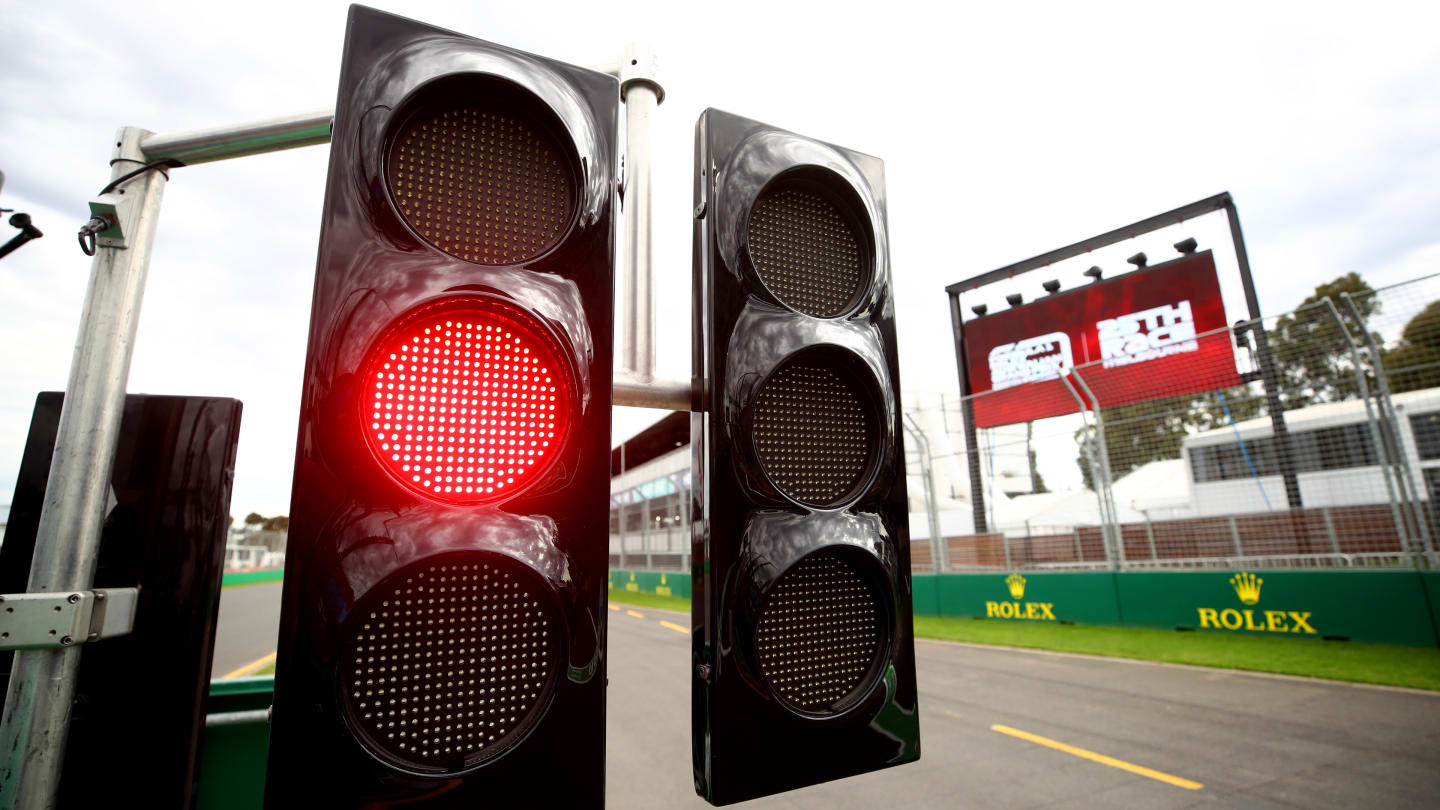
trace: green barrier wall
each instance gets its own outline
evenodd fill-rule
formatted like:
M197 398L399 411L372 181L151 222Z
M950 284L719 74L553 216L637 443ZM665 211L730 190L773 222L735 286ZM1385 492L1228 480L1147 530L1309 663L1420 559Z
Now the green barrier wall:
M691 597L691 576L687 573L644 571L612 570L609 573L609 584L612 589L669 596L688 599Z
M915 588L935 591L934 606L917 600L914 608L917 615L1006 619L1010 620L1112 625L1120 623L1120 611L1116 601L1113 575L1108 572L1040 573L1027 572L1022 574L970 574L914 575Z
M1126 572L1115 576L1127 624L1169 628L1177 627L1293 637L1338 638L1408 645L1435 645L1435 626L1419 572L1411 571L1208 571L1200 572Z
M194 807L198 810L256 810L262 806L268 753L269 724L263 719L251 722L205 727ZM224 713L265 709L271 706L274 682L272 676L211 680L207 713Z
M1440 646L1440 572L1394 571L1260 571L1252 572L1220 571L1126 572L1043 572L925 575L912 576L912 598L915 615L1034 622L1069 622L1078 624L1192 629L1204 632L1243 633L1300 638L1335 638L1416 646ZM689 598L690 575L618 570L610 572L611 588Z
M228 573L223 574L222 587L283 580L284 569L273 569Z
M1423 572L1421 576L1422 588L1426 593L1426 597L1430 608L1433 626L1436 632L1436 643L1440 646L1440 572Z

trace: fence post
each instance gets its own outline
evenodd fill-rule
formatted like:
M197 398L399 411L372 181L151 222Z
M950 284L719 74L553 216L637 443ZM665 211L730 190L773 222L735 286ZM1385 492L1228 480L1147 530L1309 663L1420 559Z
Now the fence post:
M1240 558L1244 556L1235 515L1231 515L1227 518L1232 538L1236 556Z
M1123 540L1119 527L1118 512L1111 487L1113 478L1109 463L1101 406L1097 397L1077 370L1072 369L1070 374L1091 404L1091 409L1095 420L1094 436L1098 458L1099 474L1096 482L1101 508L1102 532L1109 540L1112 568L1123 567L1126 561Z
M1158 559L1152 522L1147 511L1145 513L1145 526L1147 541L1151 555L1151 561Z
M1329 507L1322 507L1322 515L1330 545L1334 554L1341 554L1332 514Z
M1073 532L1075 540L1076 562L1084 562L1083 553L1083 547L1080 535L1080 529L1078 526L1073 528Z
M942 535L938 513L938 503L934 485L931 454L928 440L911 413L903 413L903 428L916 440L919 458L930 538L932 564L937 574L942 573L948 568L947 552Z
M1362 335L1368 347L1375 370L1377 386L1377 398L1387 436L1401 454L1399 472L1402 497L1408 504L1416 526L1416 533L1422 539L1424 555L1412 546L1415 568L1425 567L1434 548L1425 516L1419 500L1417 486L1411 469L1409 455L1400 443L1397 424L1398 416L1394 408L1380 351L1359 312L1352 297L1347 293L1340 293L1341 297L1357 324L1361 326Z
M1323 300L1348 345L1355 368L1357 390L1364 403L1374 443L1381 462L1382 474L1391 508L1393 521L1403 549L1412 547L1408 526L1396 494L1396 482L1391 479L1400 477L1398 465L1404 462L1400 459L1392 458L1392 451L1398 447L1391 444L1382 433L1381 420L1377 420L1370 396L1358 347L1330 297L1326 296ZM1358 312L1351 304L1350 309L1362 331L1366 331L1366 326L1359 318ZM1328 525L1330 518L1326 509L1327 527L1334 542L1333 528Z

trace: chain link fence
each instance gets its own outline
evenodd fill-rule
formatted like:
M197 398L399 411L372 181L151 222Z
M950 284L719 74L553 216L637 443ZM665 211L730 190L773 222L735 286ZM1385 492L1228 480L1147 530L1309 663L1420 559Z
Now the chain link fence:
M998 569L1310 568L1436 567L1437 517L1431 507L1440 493L1440 274L1374 291L1354 279L1357 295L1336 291L1288 313L1197 336L1194 342L1225 341L1231 351L1197 351L1183 376L1141 380L1150 398L1135 403L1133 385L1101 373L1115 358L1079 365L1060 377L1074 404L1070 415L977 430L975 447L965 448L963 421L990 393L913 408L906 423L940 423L941 441L908 442L913 507L927 518L912 528L915 571ZM1225 363L1236 370L1232 386L1196 395L1195 380L1230 376ZM981 474L973 489L970 470Z

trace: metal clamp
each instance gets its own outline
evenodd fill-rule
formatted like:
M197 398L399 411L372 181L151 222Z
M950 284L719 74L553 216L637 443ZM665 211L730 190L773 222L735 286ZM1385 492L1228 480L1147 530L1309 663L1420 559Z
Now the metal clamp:
M92 238L102 247L127 248L132 237L134 228L135 197L125 197L123 189L118 191L110 191L89 202L92 218L84 228L91 231Z
M132 632L138 596L138 588L116 588L74 592L6 594L0 597L0 650L61 648L109 637L124 635Z

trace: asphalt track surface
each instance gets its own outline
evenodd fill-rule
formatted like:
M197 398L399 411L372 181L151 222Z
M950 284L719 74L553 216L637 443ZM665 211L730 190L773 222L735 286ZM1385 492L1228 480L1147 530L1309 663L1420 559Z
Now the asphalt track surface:
M773 808L1190 808L1407 808L1440 806L1440 695L1300 679L920 640L917 644L922 725L922 756L920 762L739 805ZM610 618L607 801L610 808L708 807L693 791L690 754L687 615L615 605ZM279 584L226 589L222 599L216 677L273 652L279 612Z
M212 678L221 678L241 668L256 662L275 651L279 625L282 582L275 582L222 588L217 626L216 643L212 666Z

